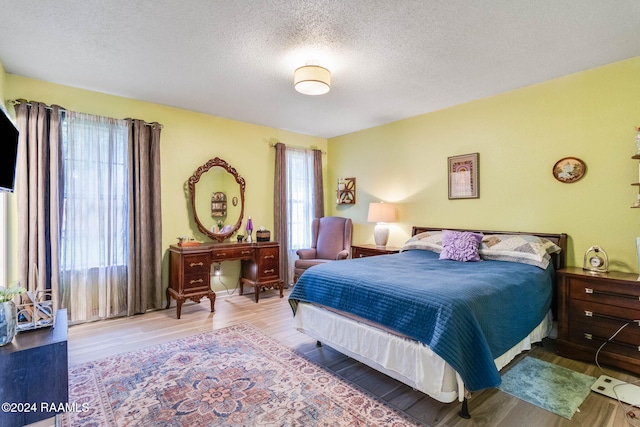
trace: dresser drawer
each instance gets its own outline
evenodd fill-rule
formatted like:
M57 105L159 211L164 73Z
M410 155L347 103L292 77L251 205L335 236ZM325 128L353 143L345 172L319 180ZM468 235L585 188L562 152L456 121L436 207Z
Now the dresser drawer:
M595 357L595 351L613 335L617 330L617 328L613 330L606 329L597 324L584 324L577 322L570 325L569 340L571 343L581 345L595 350L593 354ZM637 324L630 324L610 341L604 345L602 351L612 352L637 359L640 359L640 341L634 328L638 328Z
M379 247L372 245L362 245L358 246L354 245L351 248L351 256L353 259L367 257L371 256L375 256L398 253L401 249L397 247L388 246L384 247Z
M278 275L279 267L279 248L267 248L259 250L259 257L258 264L262 274Z
M381 255L381 253L377 251L369 249L363 248L352 248L352 258L360 258L372 256L376 256Z
M208 271L203 274L197 274L185 275L183 285L185 293L192 293L197 292L208 291L210 287L210 276Z
M184 255L183 260L184 275L201 274L208 274L210 270L210 265L211 263L208 254L194 254L190 255Z
M219 260L231 260L248 259L252 257L253 253L251 246L242 246L240 247L233 247L215 248L212 252L212 258L214 261Z
M570 299L569 302L569 314L571 319L580 319L585 317L592 318L596 318L600 320L614 320L620 323L633 322L640 319L640 310L624 307L614 306L597 302L574 299Z
M257 281L279 280L279 265L258 265L255 277Z
M616 342L628 344L636 348L640 346L640 328L637 323L630 323L616 334L617 331L626 323L615 323L613 322L607 323L594 319L583 319L586 321L575 321L569 325L571 341L576 337L583 338L585 334L592 336L593 339L598 342L598 346L604 341L608 340L615 334L611 342ZM636 355L640 358L640 352Z
M640 310L640 286L630 286L622 284L593 280L574 278L569 278L569 295L571 299L577 299L585 301L589 301L621 307Z

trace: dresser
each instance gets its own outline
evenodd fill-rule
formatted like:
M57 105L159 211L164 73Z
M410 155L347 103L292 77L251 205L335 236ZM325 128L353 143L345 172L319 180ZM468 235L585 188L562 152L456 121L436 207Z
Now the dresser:
M594 362L596 353L599 347L608 340L598 355L598 360L600 364L613 366L640 374L640 283L636 274L618 272L600 273L591 273L580 268L570 267L558 271L558 332L557 349L560 356ZM615 337L611 338L624 324L628 324Z
M360 245L351 245L352 258L359 258L371 256L375 256L389 254L398 253L400 250L400 248L391 246L379 247L373 244L364 244Z
M182 305L187 299L199 303L202 297L209 298L212 313L214 309L216 295L211 288L211 275L210 271L212 263L236 260L241 260L240 296L244 291L244 285L255 287L255 301L258 302L260 289L277 287L280 291L280 297L283 297L283 282L280 278L279 269L279 242L231 243L215 243L211 242L193 246L171 245L169 251L169 285L166 291L166 309L170 307L171 298L176 299L177 318L180 318Z

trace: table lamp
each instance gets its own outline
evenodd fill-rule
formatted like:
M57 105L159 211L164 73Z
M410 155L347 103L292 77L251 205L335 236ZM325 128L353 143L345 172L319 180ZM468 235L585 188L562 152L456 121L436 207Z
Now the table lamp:
M381 247L385 247L387 243L389 235L389 229L387 223L396 221L395 206L384 202L377 203L370 203L368 213L368 222L376 222L376 225L374 229L374 238L376 246Z

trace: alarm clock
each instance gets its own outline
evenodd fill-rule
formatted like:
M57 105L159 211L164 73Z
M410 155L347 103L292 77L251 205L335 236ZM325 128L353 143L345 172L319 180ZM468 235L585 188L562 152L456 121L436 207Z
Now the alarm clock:
M599 273L607 273L609 265L608 257L606 253L603 249L598 246L592 246L585 252L583 265L583 269L586 270Z

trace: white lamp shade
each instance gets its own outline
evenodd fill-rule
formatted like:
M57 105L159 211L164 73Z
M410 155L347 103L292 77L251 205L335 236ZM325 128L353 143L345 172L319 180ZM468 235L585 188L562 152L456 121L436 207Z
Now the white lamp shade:
M315 65L306 65L295 70L294 75L294 85L296 90L302 94L311 95L321 95L329 92L331 84L331 75L328 69Z
M386 203L380 202L382 203L370 203L368 213L368 222L387 223L396 221L396 217L395 206L392 204Z

